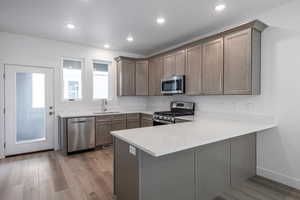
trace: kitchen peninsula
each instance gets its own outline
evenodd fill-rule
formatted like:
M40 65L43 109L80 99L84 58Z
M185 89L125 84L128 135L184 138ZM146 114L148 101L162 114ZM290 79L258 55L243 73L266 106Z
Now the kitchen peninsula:
M256 120L225 118L202 115L192 122L119 131L112 132L114 139L114 193L118 200L183 200L192 200L196 199L206 200L213 199L230 187L238 185L247 179L256 175L256 136L261 131L275 127L275 123L271 120Z

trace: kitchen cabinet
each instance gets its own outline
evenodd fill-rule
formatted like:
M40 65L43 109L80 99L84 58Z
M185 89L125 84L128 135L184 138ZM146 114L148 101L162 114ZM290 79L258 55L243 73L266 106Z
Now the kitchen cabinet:
M223 38L219 38L217 39L209 40L203 43L203 55L202 76L202 92L203 94L214 95L218 95L223 94L223 63L224 65L223 56Z
M151 58L149 61L149 96L161 96L161 80L163 77L163 58L161 57L157 57L155 58Z
M141 126L141 124L140 113L129 113L131 114L127 114L127 129L138 128L142 127Z
M220 191L225 191L230 184L230 143L226 142L221 142L213 144L200 148L195 152L196 156L196 182L198 194L198 200L207 199L213 199L217 196L220 195Z
M136 94L136 82L135 77L136 79L136 75L135 68L136 70L135 64L135 60L120 57L116 59L117 63L117 95L120 96L135 96Z
M202 45L198 45L187 49L187 64L185 72L186 76L186 95L200 95L202 91L202 85L201 87L202 81Z
M138 60L140 61L136 61L136 79L135 77L136 83L135 82L136 87L136 95L139 96L147 96L148 94L148 61L146 60Z
M114 181L114 191L117 199L148 200L156 199L173 200L191 199L204 200L210 200L215 199L229 188L240 185L249 178L255 176L255 171L256 161L255 157L256 149L256 133L246 135L202 146L157 157L151 155L146 152L135 147L118 138L114 138ZM129 184L127 180L131 180Z
M147 114L141 114L141 127L149 127L153 126L153 115Z
M112 131L123 130L127 129L126 128L126 114L116 114L118 115L113 115L112 120Z
M234 186L238 186L248 178L256 175L256 134L249 134L251 135L241 136L231 140L231 185Z
M185 74L186 56L186 50L179 50L174 53L164 56L164 78L168 78L175 75L183 75Z
M110 133L110 132L112 129L112 116L110 115L104 115L102 116L97 116L96 119L96 146L100 146L107 145L112 143L112 137Z
M260 47L261 39L261 33L255 29L249 28L248 29L239 31L229 34L224 37L224 94L255 95L260 93L260 59L261 51Z

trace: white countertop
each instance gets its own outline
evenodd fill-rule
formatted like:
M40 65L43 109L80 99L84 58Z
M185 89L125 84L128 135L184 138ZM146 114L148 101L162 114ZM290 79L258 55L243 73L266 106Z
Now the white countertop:
M153 156L157 157L165 155L216 142L264 130L276 127L276 123L272 120L264 120L262 117L254 120L241 117L233 118L232 116L228 117L215 117L204 115L200 117L197 117L193 122L189 122L169 125L158 126L143 128L125 130L112 132L113 136L126 142L148 153Z
M154 111L144 111L146 110L140 111L142 110L135 111L117 110L116 111L112 110L110 110L106 112L96 111L84 111L66 112L60 112L58 115L59 117L64 118L82 117L89 117L105 115L125 114L134 113L141 113L153 115Z

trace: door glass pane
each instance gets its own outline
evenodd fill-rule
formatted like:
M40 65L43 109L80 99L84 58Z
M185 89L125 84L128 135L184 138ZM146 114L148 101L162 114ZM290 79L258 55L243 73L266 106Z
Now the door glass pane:
M40 73L36 73L18 72L16 75L16 121L17 125L16 142L18 143L45 140L45 74Z

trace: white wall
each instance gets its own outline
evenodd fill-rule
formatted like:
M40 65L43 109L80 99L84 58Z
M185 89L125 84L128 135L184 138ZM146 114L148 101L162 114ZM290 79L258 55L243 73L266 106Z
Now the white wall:
M84 46L68 43L31 37L20 35L0 32L0 63L7 64L12 64L45 67L50 67L55 69L55 108L56 113L63 111L74 111L91 110L95 111L100 109L101 102L92 100L92 60L96 59L97 60L111 61L112 63L110 69L110 96L109 107L117 109L145 109L146 105L146 99L143 97L128 97L116 98L116 64L112 58L122 55L123 56L130 56L139 57L139 55L110 51ZM61 57L84 58L85 62L83 73L83 99L79 102L62 102L61 89L62 89L60 80L61 72L60 68L61 66ZM57 148L57 132L55 135L56 143Z
M258 162L257 166L259 174L300 189L300 82L300 24L300 14L299 16L300 4L299 0L272 10L252 18L259 19L270 26L262 33L262 94L258 96L217 96L183 97L150 97L148 100L149 109L168 109L166 98L173 100L178 100L182 99L195 101L198 109L205 111L239 113L265 115L274 115L279 124L278 128L259 134L258 138L257 155Z

